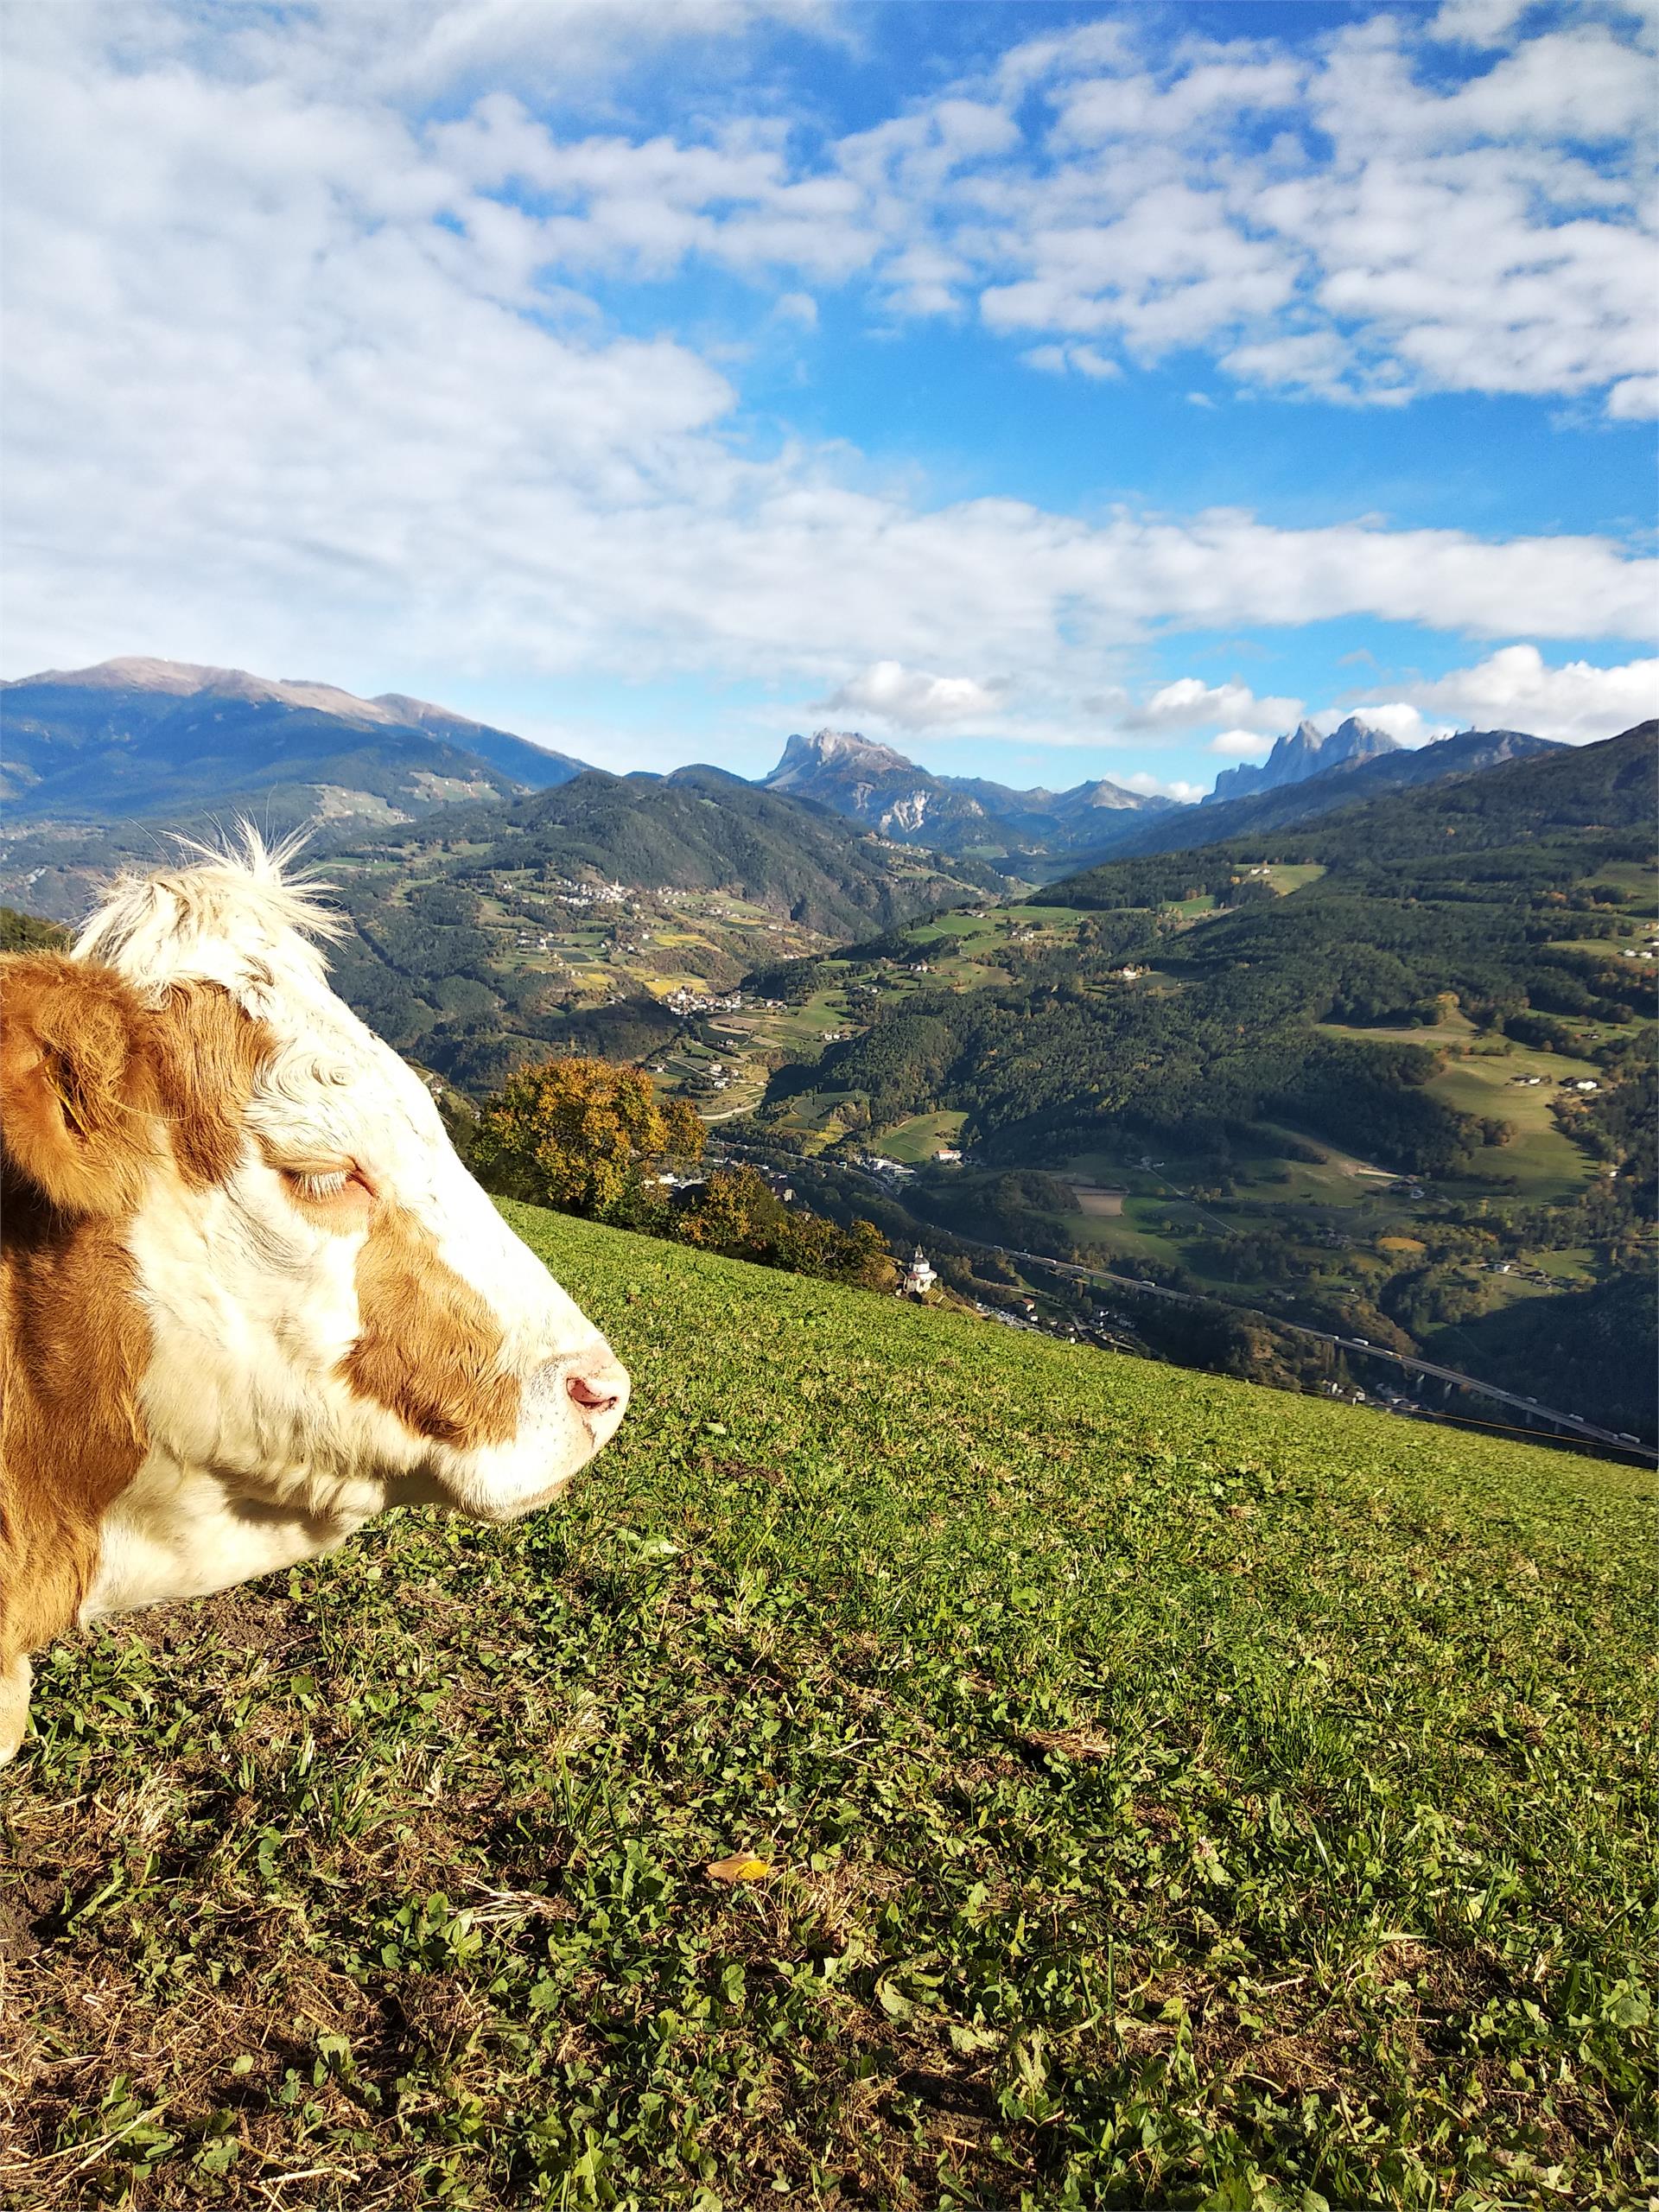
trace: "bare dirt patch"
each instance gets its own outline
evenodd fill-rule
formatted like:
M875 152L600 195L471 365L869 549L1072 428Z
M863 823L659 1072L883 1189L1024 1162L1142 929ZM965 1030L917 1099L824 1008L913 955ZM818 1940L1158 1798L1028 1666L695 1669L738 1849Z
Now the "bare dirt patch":
M1120 1190L1109 1190L1096 1185L1074 1182L1070 1185L1079 1209L1086 1216L1096 1218L1115 1218L1122 1215L1125 1193Z

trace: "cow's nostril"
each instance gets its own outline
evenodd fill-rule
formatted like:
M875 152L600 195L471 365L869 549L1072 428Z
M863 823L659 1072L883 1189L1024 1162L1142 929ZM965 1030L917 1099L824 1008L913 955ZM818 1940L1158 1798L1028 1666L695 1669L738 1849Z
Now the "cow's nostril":
M576 1405L585 1412L608 1412L616 1407L625 1394L627 1385L620 1375L607 1373L592 1378L580 1375L571 1375L566 1378L566 1389Z

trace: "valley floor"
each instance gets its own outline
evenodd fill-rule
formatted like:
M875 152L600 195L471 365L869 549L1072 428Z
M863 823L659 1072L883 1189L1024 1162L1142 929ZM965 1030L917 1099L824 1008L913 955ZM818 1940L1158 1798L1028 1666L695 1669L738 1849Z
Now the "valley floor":
M395 1516L330 1562L207 1603L102 1625L45 1658L33 1737L0 1789L9 1847L0 1880L0 2090L11 2104L0 2198L13 2204L753 2207L1409 2206L1629 2203L1654 2187L1651 1487L1629 1471L1076 1349L519 1208L507 1210L635 1369L637 1401L621 1438L561 1509L505 1531ZM735 1853L765 1870L733 1884L706 1871Z

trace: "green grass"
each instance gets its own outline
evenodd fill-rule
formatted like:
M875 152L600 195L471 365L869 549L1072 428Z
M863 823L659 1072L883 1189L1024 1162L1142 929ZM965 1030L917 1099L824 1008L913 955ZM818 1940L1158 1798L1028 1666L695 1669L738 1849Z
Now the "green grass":
M1528 1262L1567 1286L1586 1286L1596 1280L1592 1249L1587 1247L1577 1247L1528 1255Z
M1507 1122L1516 1132L1510 1145L1482 1151L1471 1172L1475 1179L1485 1174L1518 1176L1522 1198L1534 1202L1573 1196L1588 1179L1592 1169L1585 1154L1563 1134L1550 1111L1563 1080L1582 1077L1605 1080L1604 1071L1592 1064L1519 1047L1503 1057L1457 1058L1429 1085L1431 1092L1458 1110ZM1543 1084L1535 1089L1515 1087L1510 1078L1522 1073L1541 1075Z
M1519 1179L1519 1198L1529 1203L1558 1200L1579 1192L1592 1172L1585 1154L1561 1132L1550 1109L1564 1082L1577 1077L1606 1078L1594 1064L1505 1040L1503 1050L1459 1053L1456 1048L1476 1033L1461 1014L1453 1013L1436 1027L1415 1030L1363 1030L1334 1024L1320 1025L1332 1033L1365 1039L1390 1039L1433 1046L1451 1045L1454 1053L1427 1086L1428 1092L1458 1111L1509 1122L1516 1133L1510 1144L1482 1151L1469 1173L1470 1181L1512 1176ZM1523 1075L1543 1078L1538 1088L1519 1088L1512 1079Z
M1287 895L1321 879L1327 872L1325 864L1315 862L1269 864L1267 869L1267 878L1274 890L1281 895Z
M67 1638L41 1665L34 1736L0 1789L10 1847L0 1881L0 2082L16 2107L0 2178L20 2209L58 2203L686 2207L1497 2206L1632 2203L1650 2187L1654 1883L1650 1501L1625 1470L1122 1360L512 1208L508 1211L632 1363L639 1396L621 1437L562 1509L502 1531L403 1513L303 1573ZM702 1870L741 1847L773 1871L733 1890Z
M1331 1021L1318 1025L1325 1033L1366 1043L1377 1042L1407 1043L1431 1050L1447 1046L1458 1048L1469 1045L1480 1034L1472 1021L1456 1007L1444 1007L1440 1019L1432 1025L1361 1026Z
M1215 894L1205 893L1184 900L1166 902L1160 911L1194 921L1224 912Z
M1580 880L1583 884L1610 884L1640 894L1640 904L1626 911L1645 915L1651 919L1656 911L1654 868L1639 861L1607 861L1599 866Z
M913 1164L931 1160L940 1146L956 1147L966 1116L957 1111L944 1110L931 1114L912 1116L870 1142L870 1150L905 1164Z
M1378 1179L1357 1173L1344 1155L1323 1146L1325 1157L1319 1164L1264 1158L1235 1160L1230 1173L1236 1189L1234 1197L1192 1202L1179 1193L1206 1180L1204 1162L1198 1157L1160 1147L1158 1169L1143 1169L1144 1140L1132 1139L1113 1148L1077 1155L1065 1171L1123 1187L1134 1194L1127 1217L1166 1210L1190 1224L1188 1234L1213 1234L1218 1225L1249 1226L1254 1218L1245 1209L1265 1199L1273 1205L1281 1222L1294 1219L1293 1208L1351 1210L1376 1201Z

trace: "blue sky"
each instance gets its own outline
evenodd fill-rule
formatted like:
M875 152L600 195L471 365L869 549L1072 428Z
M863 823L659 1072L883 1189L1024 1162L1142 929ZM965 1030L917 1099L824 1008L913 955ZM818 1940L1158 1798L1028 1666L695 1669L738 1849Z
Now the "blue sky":
M87 0L9 17L7 674L137 652L428 696L613 767L705 760L758 774L794 728L858 727L941 770L1061 785L1096 775L1191 797L1300 716L1369 713L1410 743L1456 727L1504 725L1585 742L1656 710L1653 421L1659 406L1650 201L1655 23L1615 5L1001 6L970 0L379 1L321 8Z

